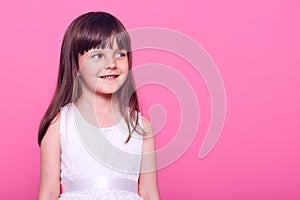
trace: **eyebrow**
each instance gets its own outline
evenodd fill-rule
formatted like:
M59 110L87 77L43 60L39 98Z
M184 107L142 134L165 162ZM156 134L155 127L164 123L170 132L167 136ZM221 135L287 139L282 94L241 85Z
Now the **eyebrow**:
M92 49L87 52L88 53L100 52L104 52L108 50L110 50L114 52L115 53L120 51L125 52L123 51L127 52L127 50L125 49L118 49L120 48L116 49L112 49L108 48L107 49L103 49L99 48L101 49Z

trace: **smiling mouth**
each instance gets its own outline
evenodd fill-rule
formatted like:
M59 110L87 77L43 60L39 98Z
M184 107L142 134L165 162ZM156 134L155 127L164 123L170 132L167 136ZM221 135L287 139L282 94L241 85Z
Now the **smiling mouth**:
M118 75L102 75L104 76L99 76L100 78L105 79L114 79L120 76Z

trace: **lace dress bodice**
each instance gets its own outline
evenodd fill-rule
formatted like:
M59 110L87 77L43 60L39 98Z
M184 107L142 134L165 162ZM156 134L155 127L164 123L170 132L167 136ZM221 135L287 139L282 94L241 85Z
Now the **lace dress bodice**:
M123 119L115 126L104 128L95 127L85 120L75 105L71 103L63 107L60 114L60 133L61 155L61 177L62 193L59 200L79 200L83 199L98 200L106 199L115 200L119 199L138 200L142 200L138 193L128 190L124 190L120 187L115 187L115 185L122 185L120 180L125 180L123 187L127 187L125 182L132 183L136 183L136 188L140 170L142 147L142 137L139 133L134 133L128 143L125 142L128 136L122 129L126 124ZM100 142L97 147L111 162L101 161L93 149L91 150L81 135L87 135L91 132L97 136L101 136L106 139L98 139L100 140L108 140L110 147ZM99 181L90 187L87 186L99 179L106 180L110 180L111 184L104 184L104 187L98 188ZM77 190L68 190L69 184L77 181ZM115 150L122 152L124 156L113 158ZM97 139L93 139L95 144L97 144ZM127 166L124 169L118 166ZM125 155L133 155L128 157Z

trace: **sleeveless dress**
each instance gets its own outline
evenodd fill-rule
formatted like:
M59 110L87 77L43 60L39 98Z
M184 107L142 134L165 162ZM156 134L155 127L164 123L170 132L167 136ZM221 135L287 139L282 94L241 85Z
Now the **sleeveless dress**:
M101 128L94 126L84 119L75 105L71 103L60 109L60 134L61 156L61 179L62 193L58 200L143 200L138 194L138 181L141 163L142 143L142 136L134 132L128 143L125 143L128 135L121 127L127 127L124 119L114 126L105 128ZM91 137L85 140L86 136ZM139 114L139 123L141 123L140 118Z

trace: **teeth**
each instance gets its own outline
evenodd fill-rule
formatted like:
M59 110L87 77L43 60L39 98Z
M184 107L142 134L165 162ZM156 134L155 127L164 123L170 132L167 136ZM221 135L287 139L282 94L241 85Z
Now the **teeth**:
M109 79L116 78L119 76L117 75L107 75L103 76L100 76L100 78L105 78Z

